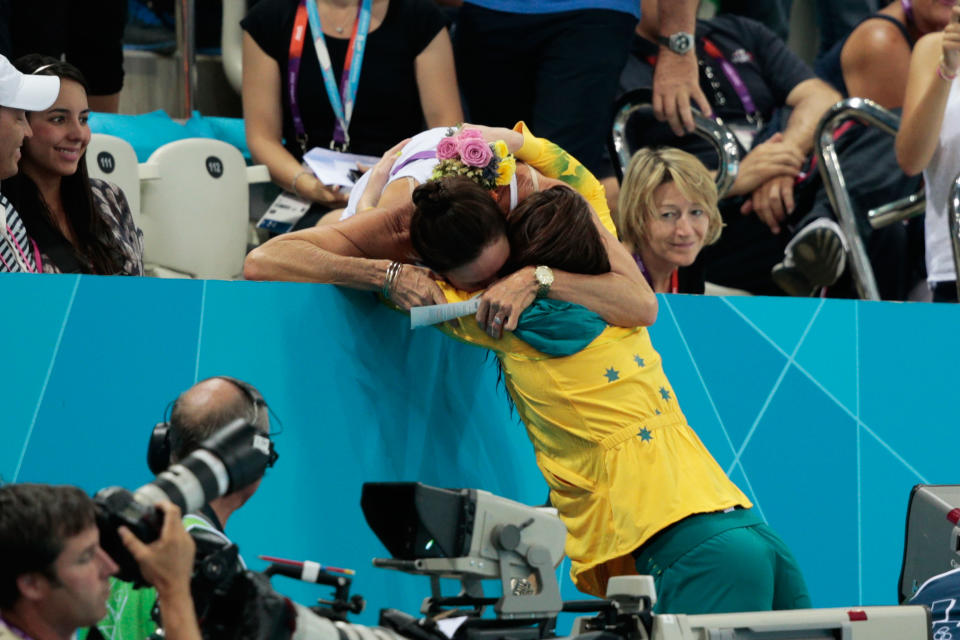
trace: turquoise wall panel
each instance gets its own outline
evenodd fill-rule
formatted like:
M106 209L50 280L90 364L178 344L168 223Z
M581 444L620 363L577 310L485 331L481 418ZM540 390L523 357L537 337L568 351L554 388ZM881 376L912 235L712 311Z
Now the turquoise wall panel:
M361 621L371 623L383 605L414 611L428 591L427 580L370 568L370 558L385 552L366 526L358 505L362 481L417 480L442 486L479 488L532 504L544 503L546 491L521 424L509 406L493 359L483 350L458 343L432 330L410 331L407 317L380 305L373 295L322 285L177 281L63 276L3 276L0 289L8 309L28 311L3 314L0 326L6 336L5 416L0 434L0 474L7 480L76 483L91 492L110 484L136 487L150 479L144 457L148 432L178 392L209 375L228 374L254 382L263 392L283 429L276 442L281 456L256 495L227 525L254 568L261 553L357 568L355 589L371 602ZM816 606L893 603L901 557L906 498L916 482L952 483L960 480L945 452L955 433L954 399L960 351L960 307L822 300L661 296L659 321L650 331L684 412L723 467L794 550L804 570ZM280 581L279 587L304 603L328 595L322 589ZM580 597L566 577L569 561L562 566L564 597Z

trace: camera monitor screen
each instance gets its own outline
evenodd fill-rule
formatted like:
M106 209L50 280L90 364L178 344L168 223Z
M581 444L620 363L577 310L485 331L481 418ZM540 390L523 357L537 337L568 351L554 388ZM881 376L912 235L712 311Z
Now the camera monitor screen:
M362 492L361 506L368 524L393 557L397 559L410 560L422 558L454 558L468 555L476 503L475 491L442 489L411 482L392 483L364 483Z

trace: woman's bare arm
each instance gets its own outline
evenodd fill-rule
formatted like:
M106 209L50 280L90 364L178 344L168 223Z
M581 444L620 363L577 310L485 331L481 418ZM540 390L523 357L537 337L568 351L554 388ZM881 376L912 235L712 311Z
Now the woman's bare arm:
M383 154L379 161L369 169L369 174L365 188L357 204L356 214L377 206L388 183L391 171L397 158L410 139L406 138Z
M463 121L463 116L456 76L452 47L448 31L444 27L415 59L415 74L421 103L428 128L454 125Z
M896 136L895 148L898 162L905 173L912 175L918 174L929 164L937 147L945 109L952 83L938 76L937 71L940 56L943 51L943 40L946 32L925 35L916 43L912 57L900 128Z
M305 173L300 163L282 144L281 72L276 61L264 52L252 37L246 31L243 35L243 55L242 100L247 142L254 160L266 165L274 182L288 191L294 191L304 199L334 206L342 206L346 201L346 196L337 189L328 187L322 183L310 172Z
M611 266L611 272L600 275L586 275L554 271L555 278L549 297L582 305L597 313L610 324L627 327L652 325L656 320L658 305L656 297L632 258L606 226L594 208L594 221L601 233ZM571 168L570 175L552 176L537 173L540 191L559 184L574 188L590 202L606 207L604 189L591 174L561 148L550 142L536 137L527 129L519 126L513 130L482 127L485 139L504 139L510 150L544 168ZM534 301L538 286L533 274L534 267L525 267L491 286L483 295L476 319L487 330L493 330L492 321L498 310L505 316L503 328L509 330L515 328L521 312Z
M391 261L410 262L412 253L409 242L409 209L376 209L340 222L277 236L252 251L244 262L244 278L252 280L272 280L329 283L361 290L381 291ZM402 308L445 302L429 271L406 263L395 280L390 299Z
M611 271L600 275L577 274L554 269L554 282L550 289L549 298L579 304L595 312L610 324L627 327L652 325L656 320L658 309L657 298L631 256L616 238L594 216L594 222L600 233L610 261ZM501 325L492 322L499 312L504 319L502 330L511 331L516 328L521 313L535 301L538 285L534 274L535 266L527 266L491 285L483 295L476 317L480 327L497 339L501 334Z

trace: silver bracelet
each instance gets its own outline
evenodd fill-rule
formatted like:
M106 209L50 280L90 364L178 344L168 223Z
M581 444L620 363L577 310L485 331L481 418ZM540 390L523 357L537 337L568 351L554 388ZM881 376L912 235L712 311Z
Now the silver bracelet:
M392 261L386 271L384 282L382 288L382 295L387 301L391 300L391 293L397 277L402 269L403 265L402 263L396 261Z
M291 182L291 191L299 197L303 197L297 189L297 183L300 178L305 175L313 173L311 170L304 169L295 175Z

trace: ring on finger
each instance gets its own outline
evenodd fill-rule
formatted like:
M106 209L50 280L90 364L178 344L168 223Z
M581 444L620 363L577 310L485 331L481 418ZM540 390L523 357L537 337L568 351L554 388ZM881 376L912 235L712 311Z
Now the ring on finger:
M495 316L492 322L498 325L502 325L503 323L503 318L499 316Z

